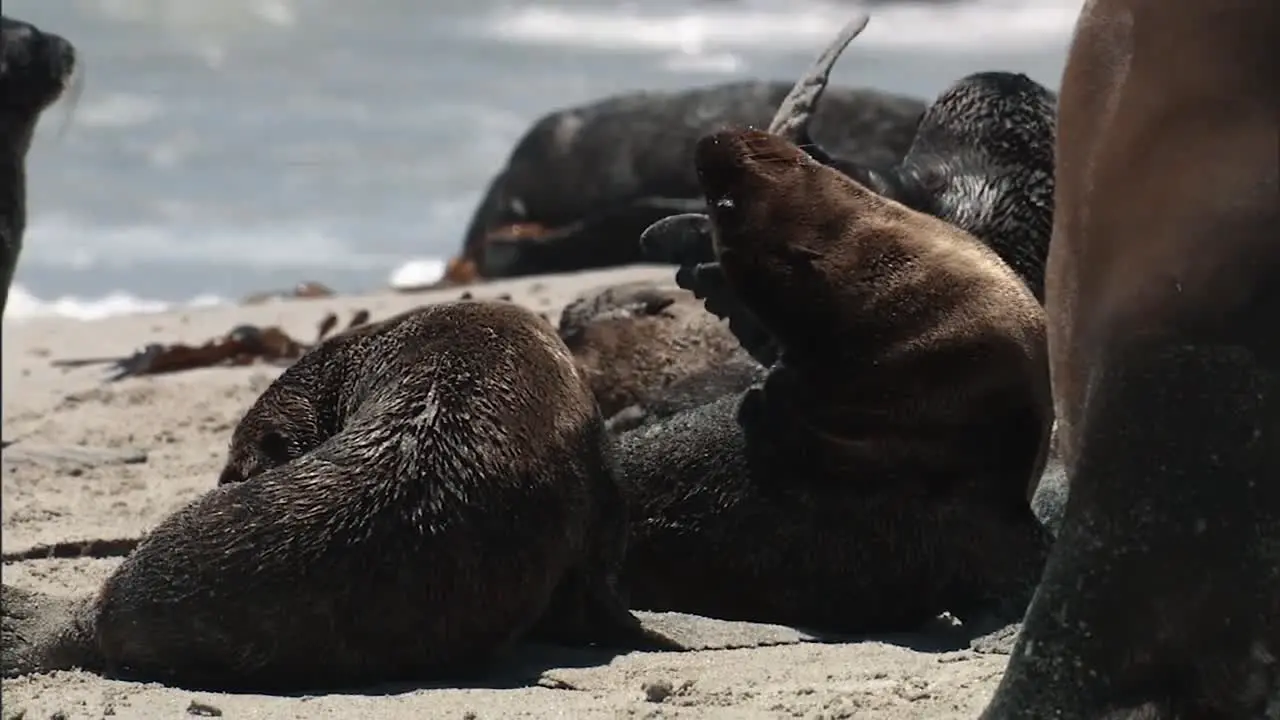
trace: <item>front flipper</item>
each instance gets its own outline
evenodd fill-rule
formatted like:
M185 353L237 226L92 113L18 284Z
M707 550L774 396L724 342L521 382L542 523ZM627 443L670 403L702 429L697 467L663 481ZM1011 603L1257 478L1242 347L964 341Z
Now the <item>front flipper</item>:
M678 286L691 292L704 301L704 307L719 318L727 320L731 331L745 350L758 362L767 367L771 366L778 358L778 347L775 339L739 299L725 276L722 266L717 262L682 266L677 270L676 281Z
M704 301L704 307L715 316L729 321L730 328L742 347L758 361L767 367L776 359L777 349L772 337L739 300L729 285L721 267L716 260L710 217L702 213L686 213L665 218L648 227L640 236L641 255L650 262L680 264L676 274L676 284Z

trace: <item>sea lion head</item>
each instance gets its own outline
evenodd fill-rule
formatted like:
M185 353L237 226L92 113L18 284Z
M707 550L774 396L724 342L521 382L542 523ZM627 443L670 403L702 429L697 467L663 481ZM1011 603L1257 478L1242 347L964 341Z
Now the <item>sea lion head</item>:
M1022 276L1038 299L1043 299L1044 270L1052 226L1056 95L1025 75L1005 72L981 72L964 77L941 94L922 117L915 140L903 162L901 175L903 202L912 208L950 222L987 243Z
M42 31L30 24L0 15L0 112L5 132L26 135L20 140L29 144L29 136L40 113L56 101L71 83L77 69L77 55L73 45L60 36Z
M366 334L375 322L333 337L314 352L307 353L292 366L298 371L270 385L248 409L233 431L225 464L217 483L223 485L247 481L266 471L290 462L310 451L336 433L338 404L331 391L333 367L326 359L347 342L348 338Z
M790 141L771 133L752 129L729 129L703 137L695 147L695 166L707 201L708 215L703 224L725 273L733 278L751 312L769 327L782 334L827 332L838 308L851 306L843 295L848 288L850 249L848 245L852 224L863 215L858 197L873 205L881 201L841 173L818 162ZM807 316L802 319L795 314L802 309Z

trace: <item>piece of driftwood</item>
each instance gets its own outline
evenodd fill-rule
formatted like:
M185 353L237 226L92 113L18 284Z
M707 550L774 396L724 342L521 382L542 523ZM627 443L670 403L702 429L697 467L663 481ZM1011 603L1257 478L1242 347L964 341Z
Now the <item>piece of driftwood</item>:
M246 305L260 304L275 299L309 299L333 297L336 293L330 288L322 283L315 281L304 281L287 290L279 290L254 293L244 298L240 303Z
M250 325L239 325L225 335L198 346L182 344L149 344L128 357L63 359L53 361L53 366L71 368L102 364L111 366L107 382L138 376L164 374L209 367L248 365L258 361L280 365L288 365L328 336L338 324L338 317L330 312L319 324L316 340L312 343L305 343L295 340L277 326L261 327ZM370 316L367 310L360 310L353 315L346 330L368 323Z
M100 467L105 465L138 464L148 462L148 452L140 448L102 448L89 446L30 443L19 439L5 442L3 447L4 451L0 456L0 463L7 467L22 465L40 465L59 469Z

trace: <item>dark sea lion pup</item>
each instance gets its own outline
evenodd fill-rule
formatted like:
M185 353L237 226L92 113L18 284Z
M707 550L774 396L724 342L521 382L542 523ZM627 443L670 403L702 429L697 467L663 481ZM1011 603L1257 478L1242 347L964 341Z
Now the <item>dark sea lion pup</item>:
M953 226L880 197L776 135L754 130L730 130L705 137L694 155L710 213L717 257L734 292L779 342L779 357L760 386L619 437L619 460L633 501L631 538L624 575L636 609L672 610L849 633L914 629L946 609L965 619L1020 616L1039 575L1049 540L1028 507L1029 485L1039 476L1051 421L1042 309L1014 272L981 242Z
M1052 375L1063 459L1071 487L1059 536L1001 684L983 716L987 720L1248 720L1280 718L1280 336L1274 326L1280 310L1280 99L1280 5L1273 0L1090 0L1080 14L1063 76L1057 154L1056 214L1046 283Z
M75 74L76 54L73 44L55 34L43 32L30 24L0 15L0 284L0 317L4 310L20 253L26 225L26 190L25 161L40 114L64 93Z
M943 219L982 240L1019 274L1039 301L1043 302L1044 273L1053 221L1054 143L1057 98L1054 93L1022 73L982 72L967 75L939 94L923 116L910 149L899 166L886 175L891 179L887 195L915 210Z
M463 302L426 307L334 337L307 354L272 384L238 425L220 486L159 523L91 599L62 600L4 586L2 667L5 676L75 666L114 676L194 687L243 690L299 690L448 677L478 668L525 635L561 642L653 647L664 642L645 633L621 601L614 583L625 545L625 504L610 462L603 424L589 391L550 324L510 303Z

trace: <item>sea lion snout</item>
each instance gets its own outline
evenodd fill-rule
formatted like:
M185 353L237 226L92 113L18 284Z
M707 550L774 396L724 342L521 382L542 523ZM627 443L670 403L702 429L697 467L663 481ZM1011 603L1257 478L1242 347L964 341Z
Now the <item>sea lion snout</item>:
M649 226L640 236L640 248L643 258L649 262L691 265L714 260L714 255L711 219L704 213L685 213L664 218Z
M704 184L731 181L739 174L765 167L772 162L794 162L807 160L808 156L783 137L756 128L729 128L704 136L695 145L694 159L700 181Z
M28 112L38 112L54 102L63 92L67 80L75 72L77 56L73 45L61 36L43 31L28 23L0 15L0 85L3 89L4 105L11 109L22 109Z

